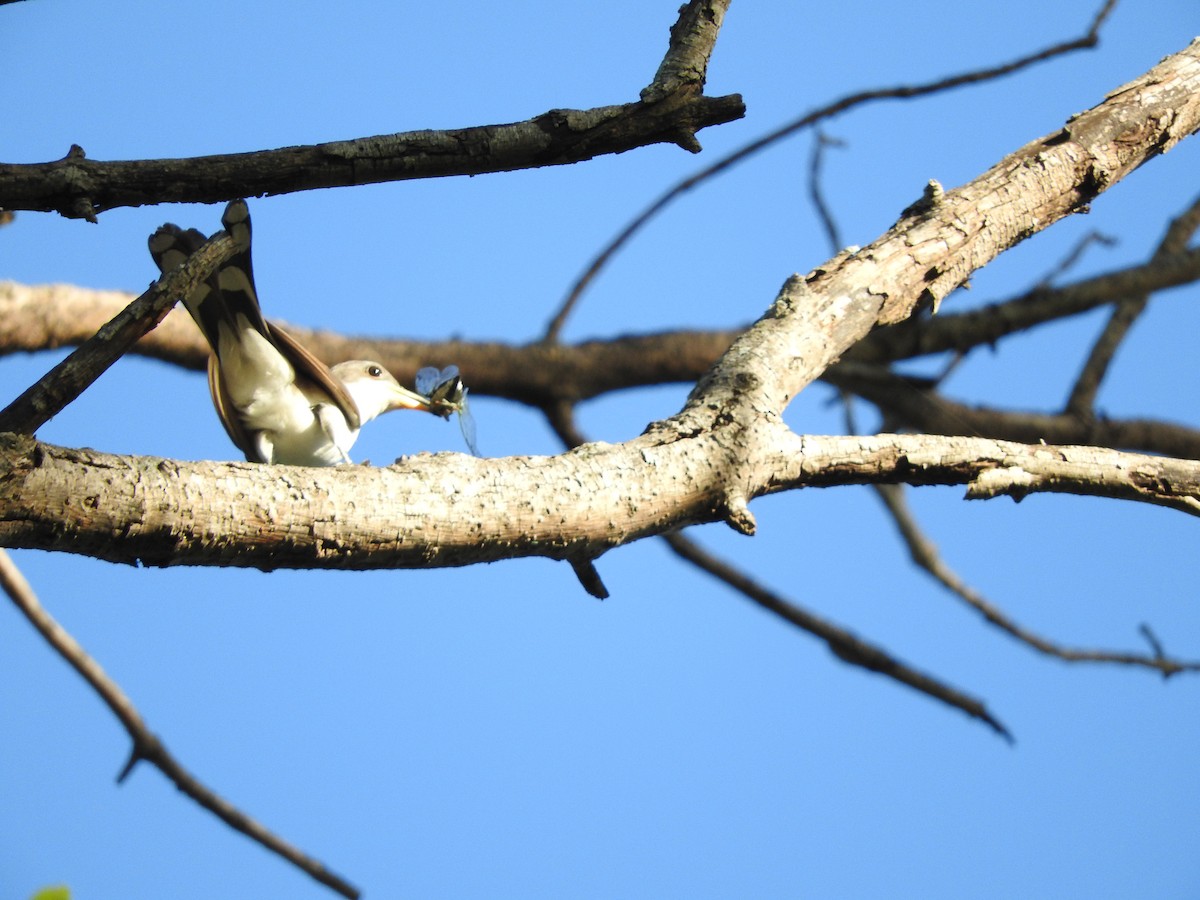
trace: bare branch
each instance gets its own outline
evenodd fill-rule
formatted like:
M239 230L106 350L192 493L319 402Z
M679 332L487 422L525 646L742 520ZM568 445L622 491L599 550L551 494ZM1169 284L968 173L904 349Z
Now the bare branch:
M1086 250L1093 244L1098 244L1109 247L1114 246L1117 242L1116 238L1094 230L1084 235L1063 259L1037 283L1036 288L1049 288L1058 277L1066 273L1076 265L1082 258Z
M643 102L656 102L682 90L701 91L705 84L708 64L721 26L729 5L729 0L691 0L681 8L679 17L671 31L669 48L650 85L641 92Z
M745 504L765 492L839 483L893 482L967 484L969 498L1058 490L1159 504L1194 514L1200 509L1200 464L1078 447L1033 447L979 439L894 436L859 438L796 437L779 418L792 398L878 325L902 321L923 300L942 297L1003 250L1087 204L1095 195L1200 126L1200 39L1070 122L1067 128L1018 150L982 176L911 215L857 254L840 256L806 276L789 278L765 315L733 343L718 364L699 380L682 412L623 445L588 444L557 459L521 458L485 461L446 454L369 473L167 461L66 450L10 437L0 449L0 543L60 549L127 561L280 567L368 568L466 564L521 555L593 560L612 547L696 522L722 520L743 532L753 526ZM220 486L197 502L194 481ZM161 499L151 510L137 499L148 494ZM175 518L170 509L190 510L187 523ZM132 495L121 488L128 480L140 486Z
M551 346L540 343L521 345L453 340L430 342L345 335L311 329L291 323L280 323L328 364L359 358L378 359L404 383L411 383L416 370L423 366L455 364L461 369L474 395L490 395L541 407L551 402L585 400L608 392L650 384L692 383L717 360L738 334L736 330L663 332ZM49 349L83 342L134 298L131 293L89 290L68 285L25 285L0 280L0 355ZM200 371L205 369L209 350L200 332L184 311L168 314L161 324L132 347L130 352Z
M95 221L98 214L117 207L174 202L220 202L244 197L282 194L305 190L456 175L471 175L574 163L658 143L674 143L694 153L700 149L694 133L704 128L742 118L746 110L739 95L712 98L701 95L706 67L728 0L692 0L682 11L660 70L639 102L582 110L556 109L520 123L437 131L425 130L273 150L178 159L98 162L87 160L83 149L75 145L61 161L30 165L0 164L0 208L45 211Z
M792 624L824 641L833 653L848 664L873 671L895 680L986 723L1012 743L1012 736L986 709L983 704L931 676L920 672L892 657L879 647L862 640L848 631L770 592L741 571L716 557L682 534L673 532L661 536L678 556ZM586 441L577 427L572 407L564 403L545 411L549 423L567 447L578 446Z
M829 243L830 252L836 254L844 247L835 219L823 193L821 182L822 168L826 149L833 147L838 148L846 146L843 141L828 136L818 128L814 135L813 147L810 159L808 183L810 198L817 212Z
M1144 264L1110 272L1058 288L1038 287L1018 297L960 314L942 314L931 319L911 319L893 328L872 333L849 352L847 358L864 362L885 362L950 351L962 352L981 345L989 345L1007 336L1131 297L1193 282L1200 279L1200 248L1155 258Z
M1152 669L1166 677L1183 672L1200 671L1200 662L1181 662L1167 658L1158 647L1152 656L1108 651L1067 648L1055 643L1016 623L999 608L961 580L942 558L936 547L920 529L912 515L907 503L903 485L876 485L875 489L889 511L915 563L954 595L981 614L985 620L1024 644L1046 655L1068 662L1110 663Z
M838 658L852 665L884 675L985 723L1012 744L1013 738L1009 731L990 713L982 702L898 660L877 646L863 640L852 633L810 612L783 599L679 534L670 534L663 537L676 554L717 578L754 602L801 629L821 639Z
M1150 299L1150 291L1140 291L1135 295L1129 296L1118 304L1101 334L1097 338L1067 401L1066 410L1078 416L1093 416L1096 395L1116 352L1132 325L1145 309ZM1200 198L1197 198L1186 212L1174 220L1152 257L1151 263L1181 254L1185 251L1193 233L1200 224Z
M753 496L808 487L897 482L967 486L968 499L1037 493L1071 493L1150 503L1200 516L1200 462L1136 455L1092 447L1030 446L978 438L900 435L863 437L797 436L778 424L746 444L735 420L720 429L685 437L666 422L624 445L587 444L561 456L480 460L461 454L408 457L389 467L320 469L240 463L186 462L67 449L0 434L0 545L79 553L112 561L158 566L189 564L262 568L380 569L455 566L512 558L595 559L613 547L698 522L730 521ZM735 468L730 467L731 451L752 453Z
M568 292L558 312L548 325L544 338L548 342L555 341L582 293L617 252L652 219L675 200L711 178L799 131L855 107L879 100L913 98L946 91L957 87L996 79L1057 56L1096 45L1100 28L1115 4L1115 0L1106 0L1082 37L1055 45L1005 64L961 74L927 83L864 91L844 97L788 123L716 161L676 184L642 211L596 256Z
M167 750L164 744L148 727L130 699L73 637L43 607L31 587L5 551L0 548L0 585L17 607L52 648L86 681L122 724L132 741L131 755L118 780L122 782L138 761L145 761L157 768L180 790L231 827L298 868L320 883L353 900L359 896L359 891L316 860L270 831L204 785L183 767Z
M0 432L31 434L77 397L119 358L131 346L159 322L175 302L207 278L220 264L233 256L237 248L223 231L210 239L179 269L163 277L30 388L0 412Z
M907 428L931 434L984 436L1030 444L1042 442L1058 445L1086 444L1152 453L1189 459L1200 459L1200 431L1179 424L1157 420L1131 419L1124 420L1079 416L1069 413L1046 414L969 405L949 399L924 385L883 368L847 362L830 369L824 379L873 403L885 412L891 429Z
M410 382L418 367L454 363L467 374L474 394L496 396L540 407L552 402L583 400L625 388L654 384L695 382L721 356L741 330L667 332L549 346L541 342L523 345L461 341L428 342L341 335L281 322L329 365L351 358L377 358L404 381ZM1037 289L1018 298L961 314L942 314L933 319L912 319L891 328L873 331L844 355L848 361L883 362L948 351L961 352L1050 321L1078 314L1144 291L1149 292L1200 280L1199 248L1057 288ZM0 280L0 316L7 325L0 333L0 353L29 352L80 343L135 298L132 294L59 285L25 285ZM188 316L172 313L129 351L203 371L209 350ZM1073 431L1042 435L1054 443L1093 443L1072 425ZM1117 443L1121 447L1192 457L1191 451L1160 449L1141 443ZM853 369L839 363L829 371L830 380L843 385ZM1018 440L1027 438L977 427L975 432Z

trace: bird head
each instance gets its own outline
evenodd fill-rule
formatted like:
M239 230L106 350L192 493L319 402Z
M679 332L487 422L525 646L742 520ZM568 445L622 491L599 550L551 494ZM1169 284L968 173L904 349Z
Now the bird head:
M369 421L385 412L401 409L432 411L427 398L400 385L387 369L377 362L360 360L354 360L341 363L332 367L333 373L345 386L359 410L362 422Z

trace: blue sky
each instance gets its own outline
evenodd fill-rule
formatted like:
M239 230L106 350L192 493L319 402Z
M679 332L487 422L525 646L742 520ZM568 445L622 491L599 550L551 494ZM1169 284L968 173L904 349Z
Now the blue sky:
M122 685L181 762L227 797L364 889L367 897L1194 897L1200 889L1197 681L1046 661L990 630L913 569L873 494L841 488L757 500L758 537L707 525L693 536L776 590L979 697L1016 733L1017 746L913 692L839 663L814 641L680 563L656 540L612 551L597 564L613 596L602 604L584 595L567 567L538 559L432 572L337 573L141 570L33 551L13 554L47 606ZM527 118L549 109L628 102L655 72L679 0L594 5L539 3L180 4L30 0L0 8L5 163L54 160L77 142L95 159L186 156ZM258 287L268 316L351 332L523 342L537 337L569 284L603 242L660 191L718 154L851 90L925 80L1009 58L1083 31L1092 3L795 4L734 2L710 68L709 93L743 93L747 119L701 133L703 157L661 146L550 170L312 192L252 202ZM182 798L149 767L114 786L129 745L115 719L12 609L0 603L0 897L25 898L41 885L65 881L79 898L333 896ZM921 489L910 502L950 565L1022 623L1070 645L1144 650L1136 628L1147 621L1176 656L1200 657L1193 522L1174 512L1064 496L963 504L961 489ZM1200 10L1189 0L1119 7L1096 50L931 101L872 105L825 125L849 146L829 155L826 188L847 242L872 241L933 177L953 187L1087 106L1200 34ZM785 278L830 255L806 194L807 138L783 144L680 201L613 263L566 328L569 340L680 327L729 327L759 316ZM183 458L237 458L211 410L203 377L132 357L119 364L39 433L51 443ZM1136 173L1077 217L1009 253L946 303L948 310L1004 298L1033 284L1092 228L1120 239L1084 257L1081 277L1141 261L1197 190L1200 148L1194 138ZM170 206L108 212L94 225L26 212L0 234L0 278L140 291L155 275L144 240L163 221L215 231L221 207ZM1200 426L1191 348L1200 320L1195 287L1161 294L1123 348L1099 403L1111 416L1155 415ZM1060 406L1103 316L1090 316L970 357L948 386L953 396L1047 410ZM579 411L591 437L619 442L680 407L686 385L600 398ZM477 396L480 447L487 456L558 452L551 433L530 411ZM394 416L374 424L355 449L358 458L463 448L455 427ZM817 384L787 410L797 431L839 433L842 418ZM13 397L60 357L50 353L0 360L0 382Z

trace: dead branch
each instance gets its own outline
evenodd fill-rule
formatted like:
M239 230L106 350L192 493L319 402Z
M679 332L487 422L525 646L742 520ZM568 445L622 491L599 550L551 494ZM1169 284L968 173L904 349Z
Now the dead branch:
M739 95L710 98L698 92L726 2L692 0L681 12L668 52L654 83L640 101L585 110L554 109L523 122L445 130L423 130L269 150L178 159L118 161L90 161L82 148L75 146L59 161L35 164L0 164L0 209L45 211L95 221L98 214L119 207L178 202L214 202L316 189L458 175L471 175L568 164L659 143L674 143L694 153L700 149L695 134L701 129L741 118L746 110ZM707 21L708 28L697 28L696 21Z
M214 792L184 768L146 724L132 701L100 665L45 609L22 574L5 551L0 549L0 585L21 612L54 650L81 676L108 707L126 730L132 743L129 759L118 777L118 782L123 781L138 762L145 761L161 771L178 789L233 828L301 870L320 883L353 900L359 896L358 890L314 858L287 842Z
M1145 456L1092 447L1031 446L978 438L901 435L862 437L795 436L781 424L755 437L753 456L733 472L728 467L728 447L738 447L737 427L733 425L685 440L661 427L623 445L587 444L559 457L514 457L492 461L448 453L404 458L391 467L319 469L234 463L187 462L68 449L13 436L0 436L0 545L71 552L128 564L348 569L439 567L532 556L560 559L595 559L614 547L699 522L725 521L744 533L754 530L745 502L762 494L809 487L902 482L919 485L965 485L970 500L1006 495L1019 499L1034 493L1070 493L1149 503L1200 516L1200 462Z
M717 578L744 596L799 628L824 641L833 654L846 663L887 676L986 724L1012 744L1013 737L1006 727L987 710L985 704L938 679L914 668L854 634L780 597L679 534L664 536L668 544L676 554Z
M163 318L179 298L202 282L222 263L234 255L236 247L224 232L220 232L198 249L195 255L176 271L164 276L97 331L76 350L0 412L0 432L32 434L78 396Z
M1066 403L1066 411L1077 416L1093 416L1096 394L1117 350L1132 326L1148 305L1150 298L1150 290L1141 290L1129 295L1117 305L1104 329L1094 343ZM1196 198L1188 210L1173 221L1152 257L1151 263L1176 256L1183 253L1196 229L1200 226L1200 198Z
M1113 664L1147 668L1158 672L1165 678L1182 672L1200 671L1200 663L1170 659L1158 648L1152 656L1112 651L1071 648L1060 645L1017 623L1000 608L964 582L946 563L934 544L920 529L908 506L903 485L876 485L876 491L887 508L915 564L925 571L951 593L977 612L989 623L1037 652L1067 662L1083 662Z
M1113 9L1116 0L1106 0L1083 36L1074 40L1058 43L1008 63L969 72L923 84L870 90L849 95L794 120L726 155L676 184L649 205L600 251L572 286L546 329L544 341L555 342L582 294L603 268L643 227L677 199L710 179L798 132L853 108L880 100L916 98L950 90L960 86L990 81L1064 54L1096 46L1100 28Z

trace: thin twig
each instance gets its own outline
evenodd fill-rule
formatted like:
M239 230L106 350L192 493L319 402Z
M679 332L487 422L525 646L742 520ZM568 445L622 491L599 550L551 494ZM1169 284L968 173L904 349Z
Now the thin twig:
M1021 70L1035 64L1072 51L1094 47L1097 43L1099 29L1114 7L1117 0L1106 0L1082 37L1055 45L1005 64L961 74L922 84L869 90L849 95L794 120L747 144L679 182L656 199L631 221L592 261L572 286L546 330L543 341L551 343L556 341L565 323L584 291L614 255L651 220L676 199L706 181L796 132L855 107L879 100L913 98L949 90L960 86L992 80Z
M57 653L80 674L119 720L131 738L132 746L129 759L118 777L118 782L123 781L138 761L145 761L156 767L183 792L227 824L343 896L355 900L360 892L321 863L279 837L216 794L183 768L146 724L130 699L73 637L43 607L27 581L6 552L0 548L0 585L21 612Z
M1116 238L1094 230L1084 235L1064 258L1040 280L1036 284L1035 288L1046 289L1052 287L1054 280L1064 274L1077 265L1086 251L1094 242L1110 248L1118 243Z
M823 166L826 148L841 148L847 145L840 139L829 137L818 128L815 132L809 168L808 186L810 198L816 210L828 240L831 254L835 254L843 248L840 231L831 209L824 196L822 185Z
M1113 311L1105 327L1094 343L1067 400L1066 411L1077 416L1094 417L1095 400L1102 382L1117 351L1133 324L1146 308L1150 299L1150 291L1143 291L1120 302ZM1188 210L1172 221L1150 261L1151 265L1185 252L1193 234L1200 225L1200 198L1196 198Z
M569 448L576 447L586 442L586 438L578 428L575 418L573 405L567 401L559 401L543 406L542 411L552 428L563 443ZM609 593L592 559L582 558L569 559L572 570L580 584L588 594L603 601L609 597Z
M570 449L577 447L587 442L587 438L578 427L574 413L574 405L563 400L543 407L543 412L552 429L566 447Z
M886 676L982 721L1011 743L1015 740L1006 727L990 713L982 702L894 658L880 648L833 624L781 598L678 533L662 536L676 554L722 581L756 603L823 641L838 658L848 663Z
M0 412L0 432L32 434L77 397L115 362L141 337L157 325L179 298L189 293L209 276L219 265L232 257L237 248L224 232L219 232L211 238L182 266L159 280L49 372Z
M915 564L941 584L952 594L977 611L990 623L1022 643L1046 655L1068 662L1108 663L1148 668L1159 672L1165 677L1188 671L1200 671L1200 662L1182 662L1166 658L1158 647L1154 656L1098 650L1074 649L1057 644L1016 623L998 607L962 581L944 561L936 547L920 529L912 514L902 485L874 485L876 491L888 510Z
M1057 288L1037 288L1018 297L963 313L939 315L931 319L910 319L892 328L876 330L849 351L845 358L857 361L886 362L949 351L965 351L981 345L990 345L1001 339L1049 322L1080 314L1143 292L1152 292L1200 280L1200 249L1193 249L1151 260L1143 264L1110 272Z
M1144 637L1149 644L1153 653L1156 658L1161 659L1165 657L1165 652L1161 642L1151 628L1147 623L1141 623L1138 629L1139 633ZM1163 677L1168 678L1170 673L1164 672Z

